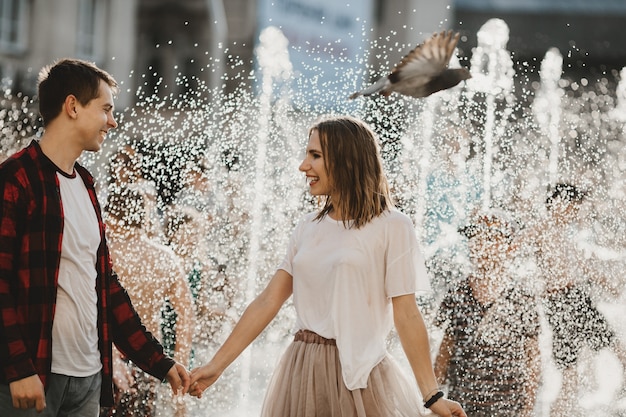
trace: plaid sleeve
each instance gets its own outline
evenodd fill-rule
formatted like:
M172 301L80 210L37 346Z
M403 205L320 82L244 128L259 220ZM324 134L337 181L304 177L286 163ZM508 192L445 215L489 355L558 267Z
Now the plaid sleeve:
M21 190L14 181L9 181L4 171L0 175L0 192L1 196L0 203L0 362L4 378L8 383L37 373L27 348L20 324L18 314L19 305L16 296L16 287L19 283L15 264L17 263L16 252L19 247L18 229L17 225L22 221L19 217L24 214L25 208L20 203ZM28 285L27 279L23 285Z

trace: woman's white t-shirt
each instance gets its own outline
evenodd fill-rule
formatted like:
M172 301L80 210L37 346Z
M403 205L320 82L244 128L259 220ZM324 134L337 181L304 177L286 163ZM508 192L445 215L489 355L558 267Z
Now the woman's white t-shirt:
M386 339L393 325L392 297L430 290L422 253L419 249L413 224L407 216L395 209L382 214L358 229L345 227L342 221L336 221L327 216L320 220L315 220L316 213L310 213L303 218L293 232L285 258L279 267L293 276L293 300L297 315L297 328L310 330L326 338L336 339L345 384L349 390L365 388L370 371L386 356Z

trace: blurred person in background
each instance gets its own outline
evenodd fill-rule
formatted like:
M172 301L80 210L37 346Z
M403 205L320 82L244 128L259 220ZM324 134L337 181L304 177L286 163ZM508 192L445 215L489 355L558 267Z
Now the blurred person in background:
M558 183L549 192L546 202L546 215L533 228L529 228L521 237L519 244L529 248L536 260L541 286L541 297L543 306L552 334L552 357L556 365L561 371L561 386L557 399L552 405L551 416L571 416L581 412L577 405L580 397L578 390L578 374L577 365L584 348L589 348L596 352L604 348L610 348L621 362L622 371L626 370L626 350L602 313L597 307L592 296L591 285L610 287L616 278L607 273L602 261L592 254L586 254L579 246L577 236L580 220L579 212L587 193L570 183ZM626 394L624 387L626 382L622 380L622 386L617 395L623 398Z
M145 326L153 335L158 335L159 340L163 340L161 329L162 316L165 300L168 300L176 314L176 320L171 329L176 335L173 356L177 362L189 367L192 343L192 332L195 327L195 311L192 297L182 266L182 260L169 248L148 237L144 227L146 214L143 195L139 191L129 188L118 188L109 195L106 207L107 234L112 260L120 281L124 286ZM115 350L114 359L116 394L116 402L106 415L124 416L128 417L138 415L145 417L155 416L155 401L158 382L130 363L128 359ZM184 402L177 404L176 417L185 416Z
M438 381L447 386L451 395L462 403L469 416L476 417L532 417L540 379L540 354L538 342L540 327L536 300L530 290L526 290L517 282L509 269L517 225L506 213L494 209L476 214L469 224L459 230L467 238L471 265L468 276L451 287L441 303L434 323L445 331L435 362L435 370Z

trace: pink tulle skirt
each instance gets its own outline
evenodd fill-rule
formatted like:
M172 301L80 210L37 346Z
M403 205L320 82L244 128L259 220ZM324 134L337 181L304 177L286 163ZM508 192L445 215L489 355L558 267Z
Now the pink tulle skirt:
M348 390L343 381L338 351L334 340L324 338L310 331L300 330L280 361L271 379L261 413L261 417L415 417L425 415L415 383L408 379L393 359L389 356L385 357L371 372L365 389Z

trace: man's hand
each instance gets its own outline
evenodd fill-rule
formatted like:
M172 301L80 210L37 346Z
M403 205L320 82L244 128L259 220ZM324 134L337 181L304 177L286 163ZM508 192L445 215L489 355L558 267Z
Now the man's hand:
M187 393L189 389L190 383L190 377L189 373L184 366L177 362L171 367L166 376L166 378L171 387L172 391L174 395L183 395Z
M20 409L36 408L37 412L42 412L46 406L44 387L42 382L38 375L34 375L9 383L13 407Z

